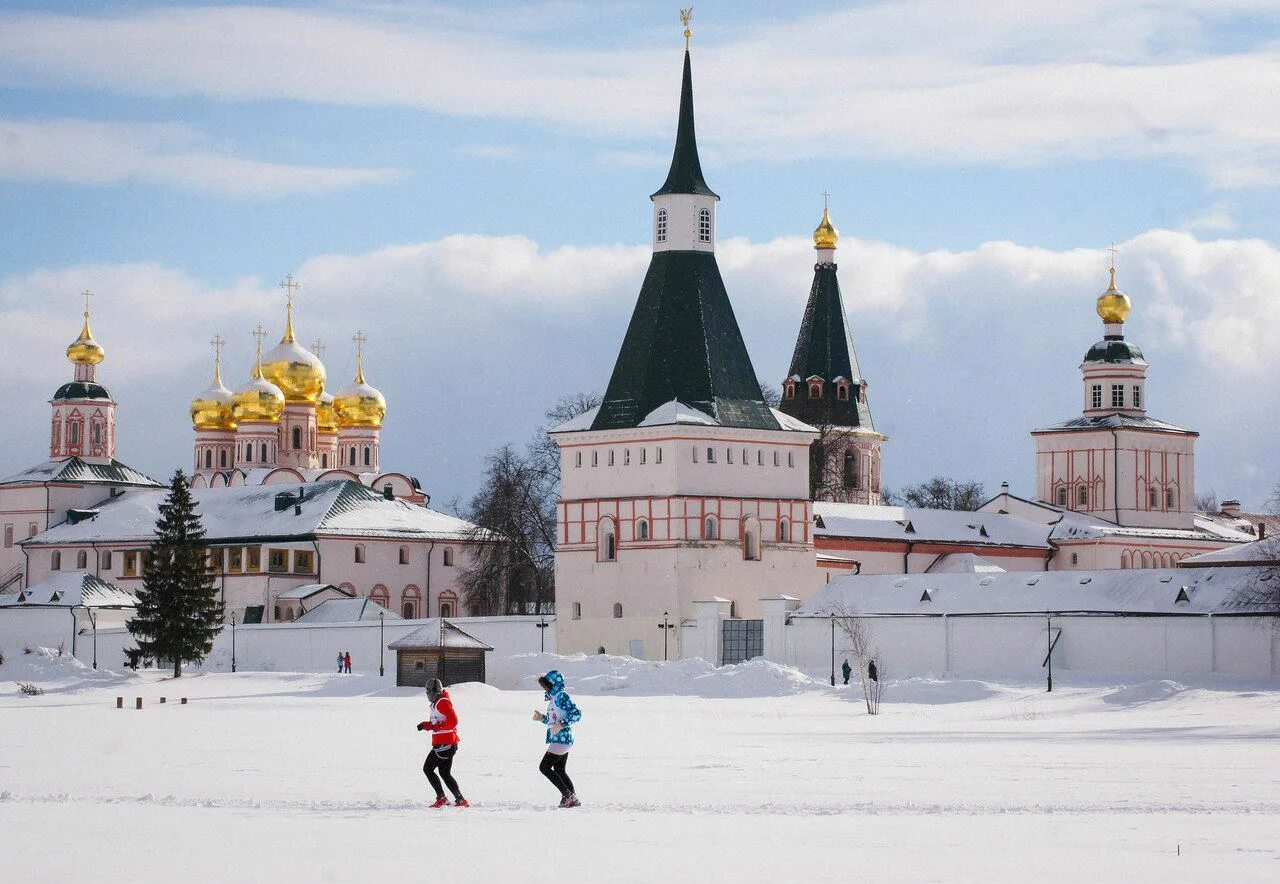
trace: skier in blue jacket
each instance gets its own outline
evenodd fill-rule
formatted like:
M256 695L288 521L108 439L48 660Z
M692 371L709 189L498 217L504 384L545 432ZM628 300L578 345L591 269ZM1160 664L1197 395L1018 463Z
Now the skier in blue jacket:
M539 766L539 771L561 791L562 797L559 807L566 808L581 806L573 784L566 771L568 754L574 742L572 728L581 718L580 711L564 688L564 677L559 671L551 670L537 681L546 693L547 707L545 712L535 710L534 719L546 724L546 751Z

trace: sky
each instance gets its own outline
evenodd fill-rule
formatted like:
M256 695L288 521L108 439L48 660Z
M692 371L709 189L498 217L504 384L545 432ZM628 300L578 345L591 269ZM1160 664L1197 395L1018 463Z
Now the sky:
M278 340L285 314L280 279L296 276L298 336L323 342L332 391L351 380L356 329L368 335L366 375L388 398L382 466L418 476L438 507L474 494L489 451L529 439L560 396L605 388L648 262L651 201L671 159L683 45L676 4L595 2L493 3L326 2L243 5L8 1L0 9L0 371L2 473L15 472L47 456L48 396L72 374L62 352L79 330L82 289L95 291L93 332L108 353L98 375L119 403L119 459L163 479L192 457L188 401L209 383L214 334L228 339L223 378L233 389L248 377L259 322ZM1279 480L1280 354L1280 7L1270 0L776 2L703 2L694 9L693 68L700 150L707 181L719 195L719 262L758 375L776 386L785 375L813 272L812 232L829 192L842 288L877 427L885 433L884 484L897 489L939 473L1034 494L1033 429L1080 413L1079 359L1103 331L1094 310L1114 242L1119 284L1135 304L1125 332L1149 358L1148 413L1198 431L1197 487L1259 507Z

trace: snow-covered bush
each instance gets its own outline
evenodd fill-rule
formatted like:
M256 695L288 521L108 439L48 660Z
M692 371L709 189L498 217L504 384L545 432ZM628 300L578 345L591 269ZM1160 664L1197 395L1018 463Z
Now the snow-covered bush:
M44 691L40 686L30 683L19 682L18 686L21 693L28 696L36 696L43 695Z

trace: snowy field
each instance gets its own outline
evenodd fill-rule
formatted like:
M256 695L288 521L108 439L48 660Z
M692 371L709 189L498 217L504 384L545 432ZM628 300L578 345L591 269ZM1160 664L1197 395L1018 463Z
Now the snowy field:
M537 690L465 685L453 690L463 742L454 770L474 808L427 810L430 792L420 770L427 740L413 728L426 708L423 695L363 675L209 674L168 681L159 676L92 673L69 661L12 653L0 671L0 823L5 881L650 881L1004 881L1280 881L1280 684L1080 681L1064 674L1051 696L1038 684L910 681L890 686L880 717L867 717L859 697L764 663L712 672L700 664L637 664L613 658L560 660L584 715L569 767L585 806L568 812L553 807L558 797L537 772L542 732L529 715L544 704ZM533 656L505 666L498 680L531 677L557 658ZM44 696L19 695L17 681L37 682Z

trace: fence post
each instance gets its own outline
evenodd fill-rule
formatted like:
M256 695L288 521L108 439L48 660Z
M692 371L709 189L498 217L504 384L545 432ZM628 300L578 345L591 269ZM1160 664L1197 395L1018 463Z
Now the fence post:
M723 621L728 618L731 608L731 601L718 597L693 601L697 611L698 629L699 656L715 667L721 665L722 637Z
M764 659L783 665L788 664L786 623L789 616L799 605L799 599L782 594L775 596L761 599L763 607L763 641Z

